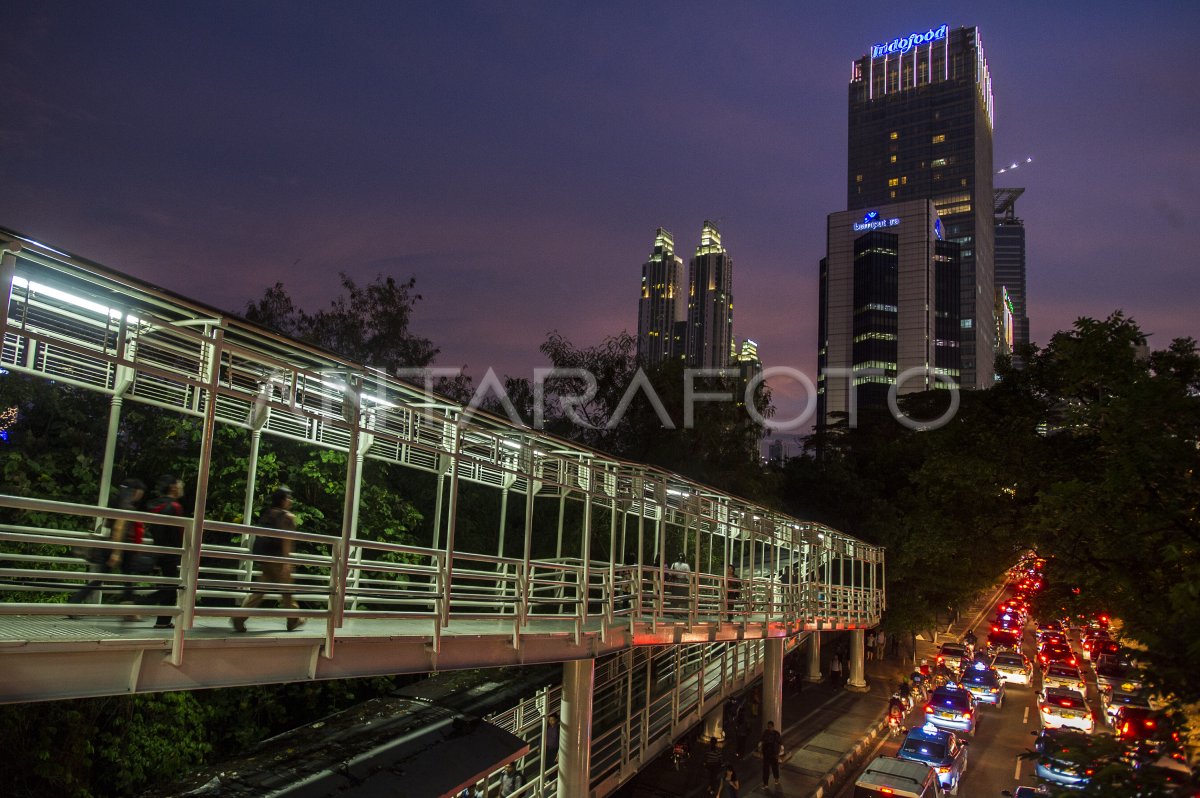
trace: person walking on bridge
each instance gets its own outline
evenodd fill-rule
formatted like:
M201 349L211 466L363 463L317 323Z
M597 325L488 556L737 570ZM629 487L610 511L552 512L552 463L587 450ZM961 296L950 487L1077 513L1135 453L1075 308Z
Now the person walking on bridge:
M290 510L292 503L292 491L284 484L271 495L270 506L259 519L258 525L293 532L296 528L295 516ZM282 587L279 604L281 608L298 609L298 604L289 587L292 583L292 564L261 560L259 564L262 577L261 581ZM253 554L277 557L286 557L291 555L293 548L293 540L266 536L256 536L253 547ZM243 604L243 608L259 607L266 594L265 592L250 592ZM232 619L233 628L239 632L246 632L246 617L237 616ZM287 630L291 631L304 624L304 618L290 617L287 621Z

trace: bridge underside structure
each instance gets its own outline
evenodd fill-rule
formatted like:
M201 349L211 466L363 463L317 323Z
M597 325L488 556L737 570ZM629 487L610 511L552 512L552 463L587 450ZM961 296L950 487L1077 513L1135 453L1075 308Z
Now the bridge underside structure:
M74 431L79 468L95 475L74 485L38 477L34 458L27 479L0 494L0 703L575 660L623 661L664 644L741 652L742 678L768 639L795 641L805 632L873 627L884 606L883 550L819 524L796 519L643 464L626 462L439 396L424 386L367 368L15 233L0 230L0 283L8 297L0 359L0 395L13 403L6 431L17 446L30 405L47 399L77 408L92 427ZM113 484L164 463L186 478L185 516L173 518L111 507ZM80 557L92 548L177 557L179 574L102 572ZM249 524L282 477L309 485L296 491L298 531ZM95 533L113 520L176 525L182 545L115 543ZM299 611L241 606L252 587L296 597ZM264 584L263 566L287 563L296 571L294 584ZM269 537L290 540L293 554L252 554L253 541ZM281 458L301 451L327 469L324 475L303 474ZM175 628L159 630L123 618L171 616ZM98 599L63 606L64 597L96 588ZM113 600L129 586L143 594L131 606ZM289 615L309 621L294 633L281 631ZM229 618L246 618L249 632L234 633ZM175 602L144 598L149 590L165 591ZM669 569L681 555L691 570Z

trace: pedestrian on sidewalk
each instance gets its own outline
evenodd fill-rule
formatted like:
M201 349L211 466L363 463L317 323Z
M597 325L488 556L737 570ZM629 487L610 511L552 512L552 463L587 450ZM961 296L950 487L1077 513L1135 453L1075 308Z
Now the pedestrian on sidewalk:
M884 656L887 637L883 629L878 629L876 636L876 655L879 660L883 660Z
M750 726L745 706L743 704L738 710L734 726L736 741L736 755L739 760L745 756L746 748L750 731Z
M842 673L842 662L839 654L835 653L832 658L830 669L830 678L831 684L835 689L839 687L841 683Z
M703 761L708 777L709 786L708 795L717 795L720 785L720 781L725 768L724 762L715 737L710 739L709 745L704 754Z
M769 721L760 741L760 750L763 762L763 786L767 787L769 783L769 776L773 773L776 787L780 785L779 759L782 752L782 736L775 726L773 721Z
M717 798L739 798L740 783L737 777L735 769L731 766L727 766L717 792Z
M865 640L865 652L866 660L869 661L873 660L875 656L875 652L876 636L875 631L873 629L866 631Z

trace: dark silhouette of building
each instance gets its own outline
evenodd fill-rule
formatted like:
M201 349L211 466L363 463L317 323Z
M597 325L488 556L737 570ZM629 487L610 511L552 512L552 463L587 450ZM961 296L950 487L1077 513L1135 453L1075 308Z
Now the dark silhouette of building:
M686 354L687 364L692 367L713 369L726 368L735 360L737 353L734 349L733 328L732 260L721 242L721 235L715 223L705 220L700 244L690 262L688 288Z
M996 339L994 269L993 168L992 149L993 107L990 75L977 28L950 29L944 25L877 45L853 63L849 94L848 179L847 209L869 211L891 203L922 199L932 200L945 228L945 240L959 244L961 257L959 305L961 371L960 384L965 387L985 387L993 382Z
M960 370L959 309L960 243L943 240L942 223L931 199L924 199L880 206L876 212L844 211L828 216L826 257L821 261L820 284L817 423L824 426L853 415L859 407L886 407L892 386L900 394L937 389L957 389Z
M648 366L656 366L673 357L681 357L684 353L676 340L687 318L687 285L684 281L683 261L675 253L673 235L660 226L657 230L652 252L642 269L641 296L639 303L637 353L640 360Z
M1026 249L1025 227L1022 219L1016 216L1015 202L1024 192L1025 188L998 188L994 190L995 236L995 287L1001 314L998 335L1011 332L1010 351L1029 343L1029 320L1027 314ZM1005 331L1006 314L1011 314L1011 326ZM1019 367L1023 364L1019 356L1014 356L1014 364ZM1009 302L1003 302L1005 293Z

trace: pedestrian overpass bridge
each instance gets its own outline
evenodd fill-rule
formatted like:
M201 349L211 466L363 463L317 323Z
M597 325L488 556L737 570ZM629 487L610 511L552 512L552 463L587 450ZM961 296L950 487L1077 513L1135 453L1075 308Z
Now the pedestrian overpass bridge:
M568 740L559 759L578 787L594 728L580 742L581 716L590 728L597 659L602 657L630 706L616 757L624 771L657 750L657 737L765 672L777 681L781 653L808 632L873 627L884 607L884 551L823 525L796 519L653 467L621 460L483 412L12 232L0 230L0 283L9 293L0 363L6 445L19 447L31 402L48 401L82 408L93 427L56 437L76 442L78 468L95 475L85 489L43 477L32 457L24 481L0 497L0 703L563 661L563 724ZM341 515L306 511L300 491L298 532L248 525L276 483L258 474L289 475L272 454L284 445L326 455L342 469L333 488ZM170 446L172 470L185 476L186 518L109 508L113 482L167 461L155 446ZM179 575L95 573L79 555L91 547L179 556ZM274 586L301 601L301 611L240 607L264 560L294 566L295 584ZM114 542L93 534L111 519L180 526L182 547ZM652 723L653 689L640 699L628 695L637 669L675 680L670 703ZM131 417L166 419L185 441L130 441ZM143 593L166 587L178 595L172 607L116 604L115 595L130 583ZM421 519L401 534L370 521L401 500L413 504ZM290 538L294 553L284 558L250 554L254 538ZM98 578L102 583L95 603L62 604L67 595ZM480 506L487 506L494 534L479 535ZM294 632L283 631L285 617L300 614L308 623ZM150 618L172 615L174 629L153 629ZM249 632L234 632L230 617L247 618ZM648 672L665 650L672 666ZM681 551L691 570L668 568ZM627 725L643 715L637 735Z

